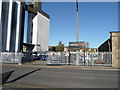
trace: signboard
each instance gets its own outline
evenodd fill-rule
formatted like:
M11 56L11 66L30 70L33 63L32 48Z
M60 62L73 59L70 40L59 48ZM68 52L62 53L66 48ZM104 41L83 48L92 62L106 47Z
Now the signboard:
M78 49L83 49L85 46L85 42L84 41L82 42L69 42L69 48Z

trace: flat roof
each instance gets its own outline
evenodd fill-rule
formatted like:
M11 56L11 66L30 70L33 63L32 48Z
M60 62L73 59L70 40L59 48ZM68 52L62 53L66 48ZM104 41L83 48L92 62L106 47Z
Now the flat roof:
M33 13L37 15L37 12L41 13L43 15L49 19L50 19L50 17L47 13L42 10L37 10L34 8L30 6L23 3L22 2L22 6L25 7L23 8L29 12Z
M120 33L120 31L112 31L109 33Z

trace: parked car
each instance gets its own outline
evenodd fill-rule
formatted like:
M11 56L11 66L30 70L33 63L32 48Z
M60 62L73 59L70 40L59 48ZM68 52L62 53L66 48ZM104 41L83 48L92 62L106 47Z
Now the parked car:
M33 60L40 60L39 56L33 55Z
M45 55L39 55L40 60L46 61L47 56Z

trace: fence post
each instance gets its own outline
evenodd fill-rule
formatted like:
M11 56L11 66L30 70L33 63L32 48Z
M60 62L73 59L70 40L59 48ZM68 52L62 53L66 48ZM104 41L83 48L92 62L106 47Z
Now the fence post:
M67 61L66 62L67 66L69 63L69 55L67 51L66 57Z
M86 57L87 55L86 60L86 66L88 66L88 52L86 52Z
M79 63L79 58L78 51L77 49L76 56L76 64L78 67Z
M19 59L18 57L19 61L18 65L21 65L22 55L22 53L18 53L18 55Z
M70 64L70 58L71 54L69 50L69 52L68 63L69 66Z
M93 67L93 55L92 53L91 56L91 61L92 63L91 63Z

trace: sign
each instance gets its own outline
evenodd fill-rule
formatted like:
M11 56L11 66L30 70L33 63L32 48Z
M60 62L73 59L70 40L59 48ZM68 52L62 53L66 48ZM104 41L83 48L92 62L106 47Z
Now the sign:
M83 49L85 46L85 42L84 41L82 42L69 42L69 48L78 49Z

